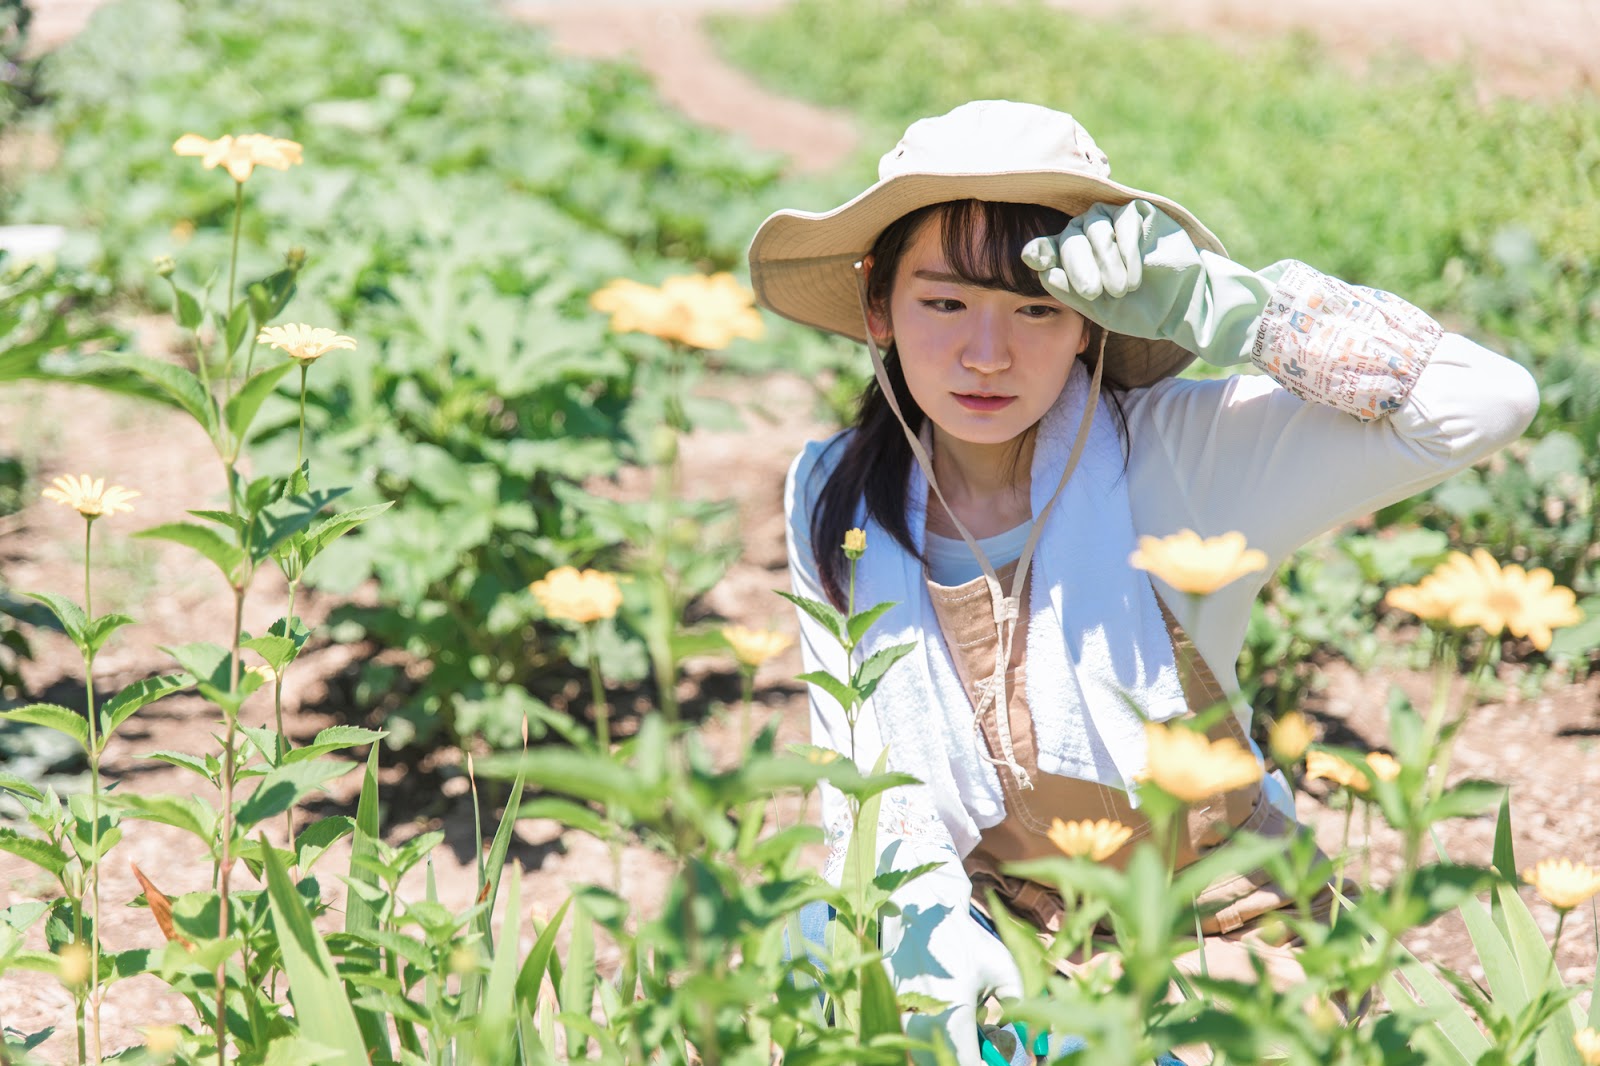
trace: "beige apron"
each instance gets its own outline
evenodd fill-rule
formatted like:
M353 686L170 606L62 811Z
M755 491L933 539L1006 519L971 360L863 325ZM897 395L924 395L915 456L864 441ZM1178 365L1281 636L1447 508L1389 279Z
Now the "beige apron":
M1053 889L1000 872L1004 864L1061 855L1046 835L1053 820L1112 819L1132 828L1133 836L1106 864L1120 869L1150 826L1123 790L1093 782L1039 772L1032 719L1026 700L1025 636L1032 580L1022 595L1007 684L1011 738L1016 759L1032 778L1034 788L1022 791L1004 767L997 767L1006 805L1006 818L982 832L979 843L965 861L978 907L986 908L986 893L992 889L1016 915L1032 923L1046 939L1060 929L1064 905ZM1197 900L1203 909L1218 908L1201 922L1205 946L1178 961L1184 971L1199 973L1201 949L1210 976L1254 981L1250 954L1260 955L1275 983L1284 988L1304 978L1289 946L1271 943L1260 930L1262 916L1293 901L1263 871L1228 877L1209 886ZM936 616L964 688L976 704L977 682L992 675L998 642L988 586L982 577L953 588L926 582ZM1190 864L1238 828L1265 835L1287 835L1298 827L1265 797L1260 781L1187 807L1176 845L1177 866ZM1191 714L1225 701L1225 693L1164 602L1162 607ZM1207 731L1211 738L1231 737L1248 748L1247 738L1231 710ZM1000 750L995 718L988 714L980 724L992 755ZM1010 583L1016 562L997 570L1003 587ZM1317 901L1319 913L1331 902L1329 892Z

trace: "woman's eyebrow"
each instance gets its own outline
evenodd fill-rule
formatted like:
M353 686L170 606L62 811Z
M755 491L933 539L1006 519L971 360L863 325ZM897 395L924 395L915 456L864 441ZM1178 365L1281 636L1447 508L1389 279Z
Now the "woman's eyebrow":
M956 284L974 287L970 280L955 273L920 269L913 272L913 276L918 279L935 282Z

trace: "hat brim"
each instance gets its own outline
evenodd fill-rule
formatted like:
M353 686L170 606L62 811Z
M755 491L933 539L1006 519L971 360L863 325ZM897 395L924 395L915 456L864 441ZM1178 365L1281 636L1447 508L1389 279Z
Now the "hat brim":
M1188 210L1164 197L1074 171L1032 171L1004 173L942 174L907 174L880 181L841 207L821 213L786 210L773 213L757 231L749 251L751 281L757 302L783 317L864 343L865 331L854 268L887 226L910 212L934 204L965 199L1049 206L1069 215L1078 215L1097 202L1118 205L1140 199L1149 201L1173 218L1199 247L1226 256L1222 242ZM1171 342L1110 334L1106 343L1107 375L1126 387L1141 387L1178 373L1195 355Z

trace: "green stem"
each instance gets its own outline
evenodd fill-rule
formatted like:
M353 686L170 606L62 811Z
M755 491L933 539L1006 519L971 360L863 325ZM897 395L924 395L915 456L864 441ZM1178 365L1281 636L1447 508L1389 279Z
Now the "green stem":
M1557 927L1551 947L1551 961L1549 970L1546 976L1547 980L1553 977L1557 979L1559 986L1557 955L1569 910L1559 910Z
M99 1063L101 1056L99 989L100 933L99 921L100 915L99 879L100 747L93 676L93 653L86 651L84 657L88 751L91 767L91 866L87 872L94 919L91 929L91 981L88 996L91 1002L90 1019L93 1030L94 1062ZM91 551L91 538L93 519L89 518L85 524L85 612L92 620Z
M236 278L241 227L244 184L236 180L236 190L232 234L228 284L224 299L224 323L231 316ZM224 392L231 390L231 370L234 353L230 350L225 361L224 374Z
M742 666L740 671L741 675L741 704L740 749L742 753L748 753L751 741L752 707L753 701L755 668Z
M219 940L226 940L230 932L229 909L229 886L232 860L231 839L233 828L233 800L237 714L225 711L227 729L224 743L223 774L223 819L219 873ZM226 960L218 962L216 974L216 1028L217 1058L219 1066L226 1066ZM243 607L245 591L243 586L234 589L235 606L230 669L230 693L238 690L241 672L240 649Z
M586 640L586 648L591 688L591 699L595 710L597 731L601 746L602 753L609 755L611 750L611 741L609 717L609 709L599 668L596 627L596 622L585 623L583 628Z
M299 413L299 430L296 461L294 469L297 473L301 468L303 460L305 433L305 413L308 364L301 361L300 368Z
M274 712L277 735L277 764L281 766L288 751L288 745L283 718L282 699L284 679L283 675L287 668L286 662L283 669L275 670L274 695ZM292 641L294 629L294 605L298 584L298 579L289 583L288 604L285 619L285 636ZM293 807L285 812L287 849L294 853Z

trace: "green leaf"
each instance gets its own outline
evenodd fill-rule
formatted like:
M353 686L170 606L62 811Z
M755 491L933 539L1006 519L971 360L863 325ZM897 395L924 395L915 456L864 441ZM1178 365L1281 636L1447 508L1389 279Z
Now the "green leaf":
M296 1023L302 1032L315 1034L318 1041L337 1051L337 1057L321 1060L339 1066L367 1066L367 1055L356 1017L327 947L313 926L305 906L273 850L263 840L267 890L289 992L294 1004Z
M848 709L856 705L858 698L856 690L824 671L814 671L799 675L797 679L817 686L837 701L841 708Z
M1438 1014L1433 1020L1450 1047L1462 1055L1466 1063L1475 1063L1489 1048L1489 1042L1449 989L1425 966L1401 946L1405 958L1398 970L1407 979L1419 1003L1437 1010Z
M175 311L175 318L181 328L192 331L198 329L204 319L204 314L200 303L192 293L174 283L173 288L176 302Z
M879 650L864 662L852 680L859 694L859 698L864 701L870 697L883 677L892 666L918 646L914 642L889 647Z
M65 597L51 593L29 592L26 595L45 604L55 616L70 639L82 650L85 646L85 637L88 626L88 620L84 611L75 603Z
M224 330L227 354L230 358L237 353L249 329L250 321L249 303L247 299L241 299L234 306L227 319ZM241 439L236 435L235 440Z
M303 871L308 869L331 845L354 831L355 823L352 818L341 814L320 819L296 833L294 841L297 865Z
M559 990L559 1002L563 1013L587 1018L590 1014L597 975L595 965L593 933L591 920L580 904L574 913L567 958ZM578 1050L582 1058L588 1042L582 1031L569 1024L567 1028L568 1048Z
M111 635L125 625L133 624L135 620L131 617L121 613L110 613L94 619L87 624L84 639L88 654L92 656L96 654Z
M377 857L380 827L379 820L377 775L379 747L376 743L369 751L359 798L352 841L349 880L356 883L376 887L379 881L378 874L363 861ZM368 933L378 930L377 913L368 902L352 893L346 904L345 931L351 933Z
M118 359L119 364L132 370L150 382L198 422L209 436L215 437L217 425L214 400L196 375L176 365L147 357L123 353Z
M1493 852L1493 866L1505 880L1511 883L1517 883L1520 877L1515 860L1510 810L1509 789L1501 798L1497 821Z
M302 565L307 565L335 540L392 507L392 501L352 509L329 517L317 523L308 529L302 549Z
M287 764L304 761L327 753L375 743L387 736L387 732L352 726L334 726L321 730L309 745L289 751L283 760Z
M828 604L781 590L773 590L780 596L794 604L820 624L842 644L847 633L844 617L838 610Z
M44 794L32 784L21 778L12 774L0 772L0 789L16 792L34 800L42 800Z
M276 672L281 672L295 659L298 648L296 642L287 637L274 635L246 639L240 642L241 646L256 652Z
M554 952L557 935L572 901L569 895L539 933L534 945L525 959L516 981L516 995L523 1009L531 1013L537 1009L540 989Z
M484 874L488 884L488 895L483 898L486 905L481 917L481 929L485 942L492 945L493 941L490 919L495 905L511 841L513 830L524 789L524 776L518 775L514 782L500 822L488 853L484 868ZM507 913L507 920L513 924L520 921L514 903ZM511 954L515 954L516 941L513 936Z
M130 793L125 794L118 792L115 802L129 817L171 826L185 830L197 837L210 849L215 847L218 815L208 802L196 795L179 796L146 796Z
M167 674L138 681L125 687L103 705L100 710L102 734L107 737L130 716L142 708L165 697L190 687L195 679L186 674Z
M83 716L67 708L52 704L37 703L0 713L0 719L45 727L69 736L87 751L88 737L88 723Z
M608 824L602 815L588 807L568 799L547 796L534 799L522 804L516 814L518 819L538 818L558 821L563 827L577 829L605 840L608 834Z
M242 578L242 566L246 558L244 550L224 539L216 530L192 523L180 522L165 524L137 532L135 536L148 539L159 539L181 544L197 552L218 567L230 587L235 587Z
M287 811L305 795L347 772L352 764L331 760L315 760L287 764L271 771L261 778L252 794L236 807L235 820L241 831L264 819Z
M893 602L885 602L877 605L863 612L859 612L848 619L847 626L848 634L853 645L859 643L870 628L882 615L897 605Z
M1507 786L1493 781L1472 779L1462 781L1448 789L1424 808L1423 815L1425 821L1430 823L1449 818L1475 816L1500 805L1508 794Z
M860 1025L860 1040L865 1044L882 1035L899 1035L903 1033L894 989L883 966L870 962L859 971L862 982Z
M57 877L64 872L70 857L59 848L43 839L22 836L14 830L0 827L0 850L15 855Z
M259 372L246 381L226 403L225 420L234 441L242 443L262 404L282 379L295 367L287 362Z

